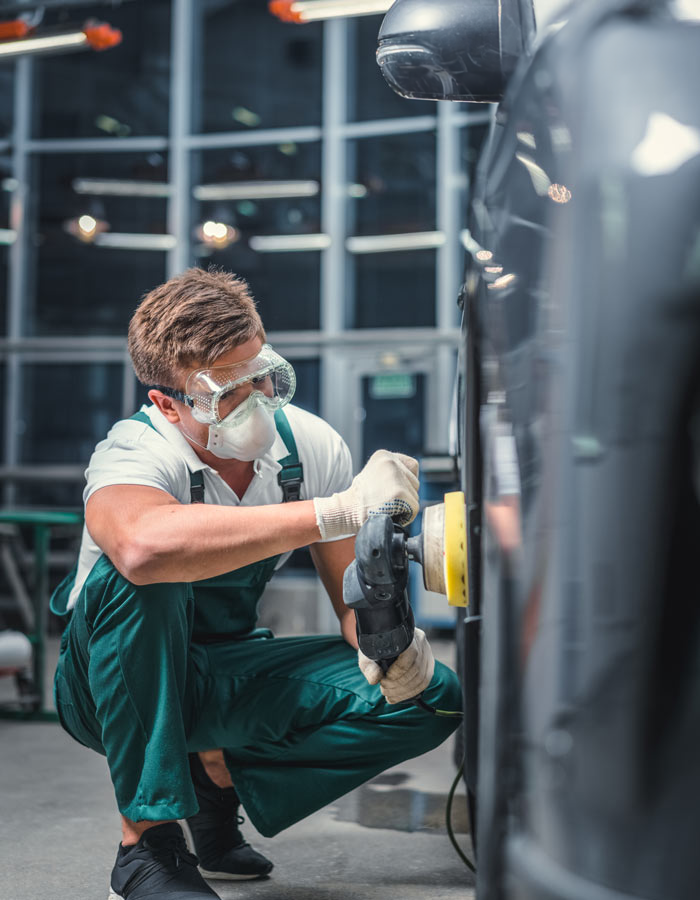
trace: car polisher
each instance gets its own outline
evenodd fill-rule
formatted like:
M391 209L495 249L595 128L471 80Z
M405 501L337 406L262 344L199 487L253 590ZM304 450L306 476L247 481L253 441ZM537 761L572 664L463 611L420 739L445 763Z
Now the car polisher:
M466 510L463 492L445 494L444 502L426 508L423 513L423 528L419 535L411 537L387 515L374 515L369 517L358 533L355 546L355 559L344 573L343 592L345 604L355 612L359 649L385 672L413 640L415 623L407 592L409 559L420 563L423 569L423 580L427 590L447 595L448 603L457 606L468 606ZM435 710L418 696L411 701L432 713L440 715L462 715L458 712Z

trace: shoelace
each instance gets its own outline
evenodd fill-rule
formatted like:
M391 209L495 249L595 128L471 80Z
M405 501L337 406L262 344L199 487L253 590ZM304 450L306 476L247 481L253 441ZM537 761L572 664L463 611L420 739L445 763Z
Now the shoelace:
M144 847L151 851L153 855L157 860L167 864L171 860L176 869L180 868L181 861L197 866L197 857L188 851L186 843L183 838L173 836L154 846L148 840L144 841Z

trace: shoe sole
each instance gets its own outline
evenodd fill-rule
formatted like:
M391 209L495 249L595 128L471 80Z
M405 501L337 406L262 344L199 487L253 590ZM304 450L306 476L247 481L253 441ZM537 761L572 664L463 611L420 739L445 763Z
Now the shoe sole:
M225 872L209 871L199 865L199 872L205 879L238 881L243 880L253 880L269 877L272 867L266 873L250 874L236 874ZM196 855L194 845L192 834L188 822L184 820L178 820L181 826L186 839L186 843L190 852ZM108 900L123 900L116 895L113 897L109 896Z
M267 878L269 873L251 874L235 874L224 872L215 872L206 870L200 866L199 869L200 873L205 879L238 881L239 880L252 880L264 878ZM116 898L116 900L121 900L121 898Z
M114 891L110 889L110 894L109 892L108 900L123 900L123 898L119 895L117 895Z

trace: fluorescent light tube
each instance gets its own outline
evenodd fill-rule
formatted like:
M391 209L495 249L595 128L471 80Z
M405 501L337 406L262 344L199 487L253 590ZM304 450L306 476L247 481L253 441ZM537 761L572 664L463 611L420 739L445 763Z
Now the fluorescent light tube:
M287 252L321 250L330 246L331 240L330 235L320 234L279 235L252 236L249 240L249 246L254 250L261 253L270 252Z
M201 185L194 187L193 192L194 198L201 201L216 200L257 200L283 198L292 198L311 197L317 195L319 191L319 182L310 180L299 180L295 181L254 181Z
M105 23L87 24L82 30L69 32L59 32L35 35L0 42L0 57L5 58L29 54L47 54L65 52L81 49L89 49L102 50L115 46L121 42L122 36L121 32Z
M72 183L73 190L79 195L112 196L147 197L168 198L172 193L171 187L168 183L160 182L113 179L86 178L75 178Z
M383 14L391 7L393 0L272 0L268 5L271 12L284 21L300 23L345 17Z
M112 249L122 249L156 251L166 251L172 249L177 245L175 236L167 234L149 234L105 232L96 236L92 243L96 246Z
M446 239L444 233L440 231L364 236L354 236L346 239L346 247L349 252L355 254L361 254L408 250L433 249L444 245Z

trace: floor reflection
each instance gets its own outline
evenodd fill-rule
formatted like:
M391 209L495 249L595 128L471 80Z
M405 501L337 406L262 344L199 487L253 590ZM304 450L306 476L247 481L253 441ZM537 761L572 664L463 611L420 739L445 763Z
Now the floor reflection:
M438 833L446 833L445 813L448 794L428 793L401 787L409 776L403 772L381 775L335 802L333 808L336 820L352 822L370 828L386 828L404 832L427 831ZM452 825L454 833L469 833L468 814L463 793L458 793L453 800L452 813Z

